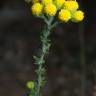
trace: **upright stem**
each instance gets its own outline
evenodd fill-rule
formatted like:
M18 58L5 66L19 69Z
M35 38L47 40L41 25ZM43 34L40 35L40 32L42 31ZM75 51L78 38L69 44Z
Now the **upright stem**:
M86 96L85 86L86 76L86 63L85 58L86 60L85 56L85 52L84 39L84 26L82 22L79 26L79 30L80 44L80 58L81 72L81 89L80 96Z
M53 17L52 17L46 21L46 25L44 28L42 35L41 35L41 42L42 42L41 54L40 54L39 58L35 57L36 64L38 65L38 69L37 69L37 88L36 88L36 96L40 96L40 91L42 86L44 85L42 84L44 82L45 74L44 73L46 73L44 71L45 70L44 66L43 66L45 62L44 57L45 57L45 55L49 52L49 48L50 48L50 39L48 38L50 36L51 26L53 20ZM39 59L37 60L37 59ZM37 59L36 58L37 58Z

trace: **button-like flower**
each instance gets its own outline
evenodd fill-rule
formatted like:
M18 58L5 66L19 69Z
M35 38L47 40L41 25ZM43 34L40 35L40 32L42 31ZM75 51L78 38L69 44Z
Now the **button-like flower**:
M83 12L80 10L79 10L75 12L74 11L73 18L75 21L82 21L84 18L84 12Z
M55 5L56 3L57 8L61 8L63 5L65 1L66 0L54 0Z
M65 9L72 11L76 10L80 7L79 6L77 1L65 1L64 6Z
M42 12L43 7L42 4L38 3L34 3L32 7L31 8L33 14L37 16L41 14Z
M52 0L41 0L42 4L45 5L52 3Z
M50 16L55 16L55 15L57 11L57 9L55 5L51 3L46 5L45 4L44 11L45 13Z
M61 9L60 13L59 11L59 16L58 17L61 21L66 22L70 20L71 18L71 14L69 10Z
M27 87L30 89L34 88L34 82L33 81L29 81L28 83L27 81Z

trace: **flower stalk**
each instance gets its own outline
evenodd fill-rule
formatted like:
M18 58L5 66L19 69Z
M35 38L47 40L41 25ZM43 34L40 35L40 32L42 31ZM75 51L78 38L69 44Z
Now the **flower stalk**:
M45 19L47 18L43 16L43 18L46 24L44 27L42 34L40 37L42 43L41 47L42 45L41 52L41 53L39 57L35 56L34 57L36 66L37 64L38 66L38 67L36 71L37 75L37 85L36 83L37 88L36 86L35 96L40 96L40 91L44 84L45 80L45 70L44 66L45 62L45 58L44 60L45 56L49 53L49 51L51 44L50 39L47 37L49 37L51 33L51 29L54 27L51 26L55 24L54 28L56 26L55 22L54 24L52 24L53 18L54 17L51 17L47 19Z

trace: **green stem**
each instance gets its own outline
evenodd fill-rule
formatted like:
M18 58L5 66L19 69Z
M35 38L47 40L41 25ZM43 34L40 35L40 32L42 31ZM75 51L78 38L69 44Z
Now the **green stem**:
M38 59L35 59L37 66L38 64L37 75L37 85L36 92L36 96L40 96L40 91L42 86L43 86L42 82L44 82L45 74L44 75L45 71L44 73L44 67L43 66L45 62L44 58L45 56L49 51L50 46L51 44L50 43L50 39L48 37L50 36L51 26L53 19L53 17L49 17L51 18L46 22L45 21L46 25L44 28L43 32L41 36L42 47L41 50L41 54L38 61L36 60Z

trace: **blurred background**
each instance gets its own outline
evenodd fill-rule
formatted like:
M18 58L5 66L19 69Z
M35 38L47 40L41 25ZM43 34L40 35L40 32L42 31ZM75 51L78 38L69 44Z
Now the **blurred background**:
M96 12L95 8L96 2L95 0L78 0L79 4L81 4L82 8L82 9L85 13L85 19L83 23L72 23L70 22L65 24L61 24L52 30L52 33L50 37L52 42L52 46L51 47L50 52L46 60L46 66L45 66L47 71L46 74L47 83L42 92L42 96L96 96L96 85L95 87L96 81L96 33ZM36 55L40 48L40 40L39 36L42 29L43 21L32 16L30 8L30 5L28 4L23 0L1 0L0 3L0 96L25 96L27 90L26 87L26 83L27 81L36 79L36 75L34 71L35 71L36 67L34 64L34 60L32 59L32 55Z

